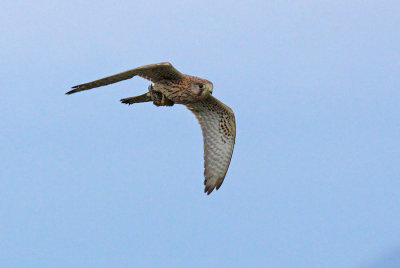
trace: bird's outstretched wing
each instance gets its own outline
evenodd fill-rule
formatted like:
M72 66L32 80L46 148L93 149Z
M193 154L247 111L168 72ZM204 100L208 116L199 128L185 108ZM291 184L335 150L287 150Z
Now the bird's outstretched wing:
M212 96L209 96L208 98L202 101L186 105L190 111L194 113L201 126L203 136L204 150L204 174L205 178L204 182L205 188L205 193L210 194L215 188L218 190L222 184L230 164L235 142L236 130L236 125L233 111L227 106Z
M86 90L114 83L119 82L123 80L129 79L135 76L139 76L149 80L155 83L161 80L177 80L183 77L184 75L174 68L171 63L167 62L161 62L163 63L152 64L143 66L123 72L117 74L79 85L73 86L71 91L70 91L65 94L70 94L85 90Z

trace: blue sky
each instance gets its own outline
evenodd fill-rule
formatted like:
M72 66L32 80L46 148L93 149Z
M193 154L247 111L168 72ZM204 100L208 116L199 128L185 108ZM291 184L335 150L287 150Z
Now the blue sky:
M5 1L0 4L2 35L0 42L0 107L0 267L125 267L129 266L252 267L380 267L390 264L399 267L400 241L400 98L399 87L400 49L400 4L395 1L86 1ZM157 108L150 104L132 106L120 105L119 99L144 93L149 83L139 78L71 96L63 95L72 86L146 64L170 60L181 72L206 78L214 83L214 95L234 110L237 124L237 141L231 165L222 188L208 196L203 193L203 157L201 131L193 115L183 106Z

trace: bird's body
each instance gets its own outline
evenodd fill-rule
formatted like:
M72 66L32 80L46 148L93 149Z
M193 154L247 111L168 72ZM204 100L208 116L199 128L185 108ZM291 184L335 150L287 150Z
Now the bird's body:
M149 92L138 96L126 98L121 100L122 103L131 104L135 103L152 101L156 106L171 106L175 104L182 104L195 114L201 126L204 143L205 191L208 195L215 189L219 189L224 179L230 163L234 147L236 132L235 118L232 110L227 106L212 96L213 84L208 80L193 76L182 74L169 63L165 62L164 63L152 64L143 66L91 82L75 86L65 94L70 94L89 89L106 85L124 80L129 79L137 75L149 80L154 83L148 87Z

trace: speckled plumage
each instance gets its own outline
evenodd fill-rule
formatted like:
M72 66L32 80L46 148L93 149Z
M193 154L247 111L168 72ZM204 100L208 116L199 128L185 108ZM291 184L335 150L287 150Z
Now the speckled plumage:
M153 101L156 106L171 106L176 103L185 105L188 109L194 113L201 126L203 136L204 152L204 178L205 191L208 195L215 189L219 189L223 182L230 164L235 142L236 128L234 113L230 108L212 96L212 83L208 80L193 76L183 74L176 70L168 61L163 63L153 64L143 66L87 83L75 86L65 94L70 94L114 83L131 78L135 76L139 76L151 81L155 84L149 86L149 92L138 96L122 99L121 102L128 104Z

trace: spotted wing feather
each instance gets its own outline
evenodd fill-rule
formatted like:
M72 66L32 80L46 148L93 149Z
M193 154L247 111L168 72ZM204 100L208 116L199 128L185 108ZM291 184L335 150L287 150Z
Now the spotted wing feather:
M230 108L215 98L211 96L202 101L186 105L189 110L193 112L198 120L202 130L204 149L204 174L205 178L204 183L205 187L205 191L208 195L215 189L219 189L223 182L230 164L235 142L236 128L234 113Z
M139 76L149 80L155 83L161 80L177 80L183 77L184 75L174 68L171 63L166 62L161 63L153 64L143 66L123 72L110 76L86 83L75 86L73 86L71 91L70 91L65 94L70 94L75 93L81 91L103 86L129 79L135 76Z

